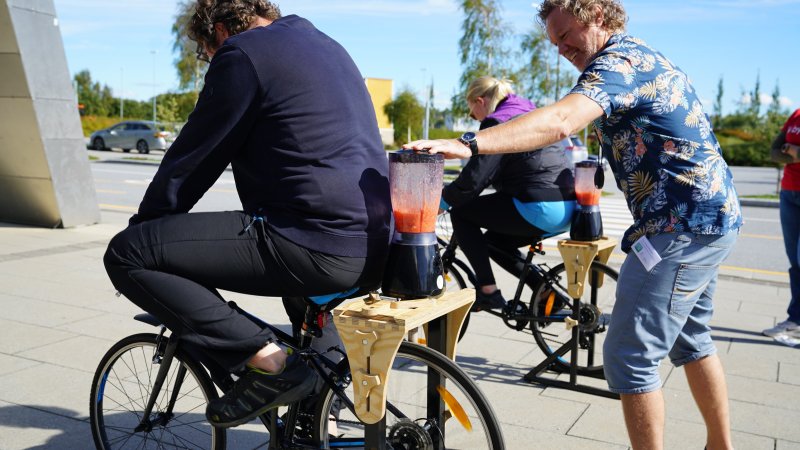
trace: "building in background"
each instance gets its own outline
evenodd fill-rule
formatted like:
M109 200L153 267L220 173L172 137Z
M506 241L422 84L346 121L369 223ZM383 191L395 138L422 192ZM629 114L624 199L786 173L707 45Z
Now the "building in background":
M371 97L376 116L381 136L384 145L389 145L393 144L394 138L394 131L393 126L388 117L384 111L384 106L388 103L392 101L393 95L393 80L389 79L371 78L365 78L365 82L369 93Z

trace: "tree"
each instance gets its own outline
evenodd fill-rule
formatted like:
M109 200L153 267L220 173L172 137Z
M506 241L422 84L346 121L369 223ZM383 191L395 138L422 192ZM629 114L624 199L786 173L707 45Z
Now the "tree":
M780 114L782 109L781 104L779 82L780 81L776 80L776 84L772 94L772 100L769 106L767 113L770 114Z
M406 87L397 95L393 101L387 103L384 107L384 111L394 126L394 139L396 145L401 145L408 142L409 134L411 140L420 139L422 132L422 121L424 114L424 108L409 87Z
M465 98L465 92L470 82L477 77L488 75L504 78L511 77L514 72L506 65L509 53L505 45L505 39L510 33L510 27L502 19L500 13L501 8L497 0L461 0L461 8L464 13L464 19L462 23L462 36L459 41L460 58L463 70L460 80L460 91L451 98L453 113L466 115L467 109Z
M552 45L544 29L539 26L535 26L526 34L522 36L520 43L520 57L515 59L523 61L517 72L518 93L530 99L539 106L559 100L575 83L579 74L571 64L563 64L557 49Z
M110 88L97 82L93 82L89 71L85 69L75 74L74 81L78 97L78 102L82 106L82 114L107 117L114 108L115 99Z
M173 48L173 52L177 54L174 62L179 78L179 86L181 90L190 88L195 92L199 92L202 81L208 66L206 62L198 60L196 56L196 43L188 38L188 29L189 21L194 12L195 1L191 0L182 0L178 5L178 11L172 28L172 32L174 36Z
M713 119L712 124L715 128L719 126L722 116L722 112L723 88L723 78L721 75L717 87L717 92L715 100L713 107Z
M757 118L760 114L761 105L760 92L760 73L757 77L755 86L750 96L751 98L750 106L748 111L750 115Z

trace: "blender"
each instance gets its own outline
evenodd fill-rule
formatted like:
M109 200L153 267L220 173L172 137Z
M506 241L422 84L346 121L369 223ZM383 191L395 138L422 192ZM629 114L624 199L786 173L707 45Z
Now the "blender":
M595 161L582 161L575 164L575 190L578 206L573 216L570 233L570 239L578 241L595 241L600 239L603 234L602 221L599 206L599 202L602 190L603 180L602 168Z
M384 295L407 300L441 295L444 287L443 269L441 260L439 255L435 229L442 188L444 161L444 155L402 150L389 154L389 180L395 226L382 284L382 291Z

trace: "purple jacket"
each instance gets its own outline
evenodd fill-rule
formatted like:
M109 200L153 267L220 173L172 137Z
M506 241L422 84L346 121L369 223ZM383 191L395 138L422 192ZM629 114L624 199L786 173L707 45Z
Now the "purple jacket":
M484 120L493 119L500 123L506 122L512 118L530 111L537 107L532 102L525 98L519 97L514 94L510 94L503 100L499 103L495 111L491 114L487 116Z

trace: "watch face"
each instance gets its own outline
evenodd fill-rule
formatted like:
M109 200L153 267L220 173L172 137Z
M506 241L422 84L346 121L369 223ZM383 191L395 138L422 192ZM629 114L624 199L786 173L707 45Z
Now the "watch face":
M466 141L470 141L475 139L476 138L476 134L473 132L467 132L462 135L462 139Z

